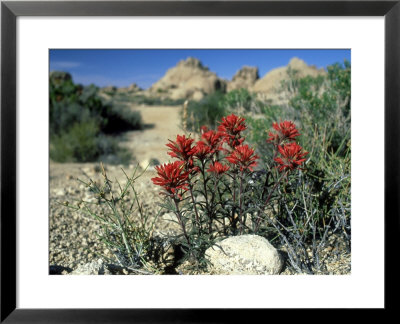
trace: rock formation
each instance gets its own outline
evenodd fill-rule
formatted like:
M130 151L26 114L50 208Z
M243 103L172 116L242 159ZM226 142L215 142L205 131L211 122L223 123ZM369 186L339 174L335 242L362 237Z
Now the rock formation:
M294 57L289 62L288 66L281 67L274 69L269 72L262 78L256 81L254 85L249 90L253 92L267 94L272 94L280 90L281 85L282 81L290 80L290 75L288 74L288 70L294 72L297 77L303 77L310 76L315 77L326 73L324 69L318 69L314 66L309 66L302 60L298 58Z
M234 90L243 88L248 89L250 89L255 83L259 78L259 72L258 67L254 67L244 66L238 71L237 71L235 75L233 76L232 81L228 82L227 89L228 92Z
M172 99L193 99L200 100L205 95L210 94L218 90L225 91L226 87L226 82L218 77L215 73L210 71L207 67L203 66L199 60L195 58L190 57L185 60L180 61L176 66L168 70L164 76L160 80L153 84L149 91L153 95L160 95L168 97Z

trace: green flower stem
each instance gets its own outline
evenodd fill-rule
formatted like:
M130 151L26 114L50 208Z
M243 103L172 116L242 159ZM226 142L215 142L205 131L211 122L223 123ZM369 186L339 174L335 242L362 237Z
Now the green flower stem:
M199 216L196 204L193 193L193 186L190 180L188 182L189 186L189 190L195 213L196 221L198 226L200 230L201 231L202 231L202 227Z
M201 171L201 172L203 179L204 196L206 201L206 207L208 219L209 234L213 233L212 232L212 223L213 219L211 214L210 207L208 199L208 193L206 181L205 166L205 162L203 161L201 161L201 166L202 164Z
M236 231L237 225L236 227L237 221L235 218L236 204L236 173L234 173L233 178L233 196L232 194L233 201L232 212L231 221L231 225L234 231L235 229Z
M288 171L285 171L278 180L275 184L271 191L270 192L263 206L263 209L265 209L265 208L269 202L271 198L273 193L277 188L281 181L288 173ZM256 226L255 231L257 234L260 225L261 223L261 217L259 217L257 221L257 222Z
M241 174L240 179L239 196L239 221L241 226L240 229L240 235L242 234L244 225L243 223L242 214L242 199L243 181L243 174Z
M173 198L175 204L176 210L176 215L180 224L182 228L183 233L186 239L189 246L191 246L190 240L188 235L186 231L185 225L183 221L181 212L179 208L179 199Z

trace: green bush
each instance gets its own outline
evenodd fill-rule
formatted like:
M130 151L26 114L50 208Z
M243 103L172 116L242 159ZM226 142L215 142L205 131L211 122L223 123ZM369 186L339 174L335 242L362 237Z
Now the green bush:
M63 72L52 72L50 75L50 86L49 101L50 110L49 114L50 124L50 156L52 160L59 162L82 162L95 161L101 156L110 155L119 156L123 156L126 162L126 152L122 152L115 141L111 138L105 136L129 130L142 129L142 122L140 113L121 106L106 104L101 99L98 94L99 89L93 85L85 87L73 83L71 76L67 73Z
M224 102L224 94L220 92L215 92L215 93L208 95L198 102L194 101L191 101L188 106L187 111L188 116L187 123L187 130L197 132L199 131L200 127L204 125L210 128L216 128L218 122L222 117L226 115L226 108Z
M50 158L56 161L63 162L87 162L96 160L100 153L97 143L97 137L99 133L98 125L93 120L88 122L80 123L76 123L66 131L62 132L58 135L54 135L51 137Z
M255 99L255 95L251 93L246 89L241 88L236 90L231 91L224 95L223 101L223 105L225 106L227 110L237 113L243 113L250 112L257 104Z
M342 140L349 131L350 127L351 75L351 67L349 61L344 61L343 65L337 63L328 67L328 72L327 76L296 78L294 80L295 87L290 89L287 82L285 86L289 94L289 106L293 108L296 115L300 117L301 126L310 138L313 136L316 127L321 134L325 130L330 139L329 145L336 152Z

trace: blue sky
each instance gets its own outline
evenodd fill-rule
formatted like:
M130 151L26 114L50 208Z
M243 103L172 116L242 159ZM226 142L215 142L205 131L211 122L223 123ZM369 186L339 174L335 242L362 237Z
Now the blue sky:
M162 77L168 69L176 65L178 61L191 56L197 58L220 77L230 80L237 71L244 65L257 66L261 77L274 68L287 65L291 58L298 57L310 65L315 65L319 68L325 68L329 65L338 62L343 63L344 59L351 61L351 55L350 50L306 50L302 49L284 50L250 50L246 49L242 50L223 49L215 50L191 50L187 49L181 50L123 50L97 50L70 50L52 49L49 54L50 62L50 71L56 70L70 72L75 82L87 85L92 83L101 87L111 85L119 87L126 87L133 83L137 83L142 88L146 89Z

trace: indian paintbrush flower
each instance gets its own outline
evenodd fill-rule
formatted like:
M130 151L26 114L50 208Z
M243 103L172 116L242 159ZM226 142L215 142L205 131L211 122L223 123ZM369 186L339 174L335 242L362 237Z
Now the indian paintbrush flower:
M232 115L222 118L222 121L218 127L218 131L222 133L224 137L224 141L232 148L234 148L242 144L244 140L241 135L241 132L247 128L245 124L245 119L232 114Z
M255 161L259 158L258 156L254 154L254 149L251 148L247 145L241 145L236 147L234 151L227 157L226 158L230 163L238 165L240 167L240 171L245 171L243 170L248 169L253 172L252 166L253 167L257 165L257 161Z
M302 152L302 147L296 143L292 142L284 145L285 146L278 145L278 150L281 156L274 159L279 165L279 171L283 171L287 169L292 170L296 168L302 164L302 163L307 160L303 157L309 153L307 152Z
M212 151L210 147L208 145L201 141L199 141L194 148L195 148L195 152L193 155L199 159L201 161L205 161Z
M213 130L210 130L202 134L202 138L208 145L213 153L216 151L221 149L222 143L224 136L222 132L217 132Z
M159 176L151 179L155 185L162 186L166 192L166 194L174 198L178 197L181 198L181 196L178 191L180 190L184 191L188 190L188 180L189 172L185 170L184 165L185 161L174 161L176 162L165 164L160 166L156 166L155 168Z
M217 161L216 160L207 170L207 172L213 173L217 175L220 175L224 173L229 170L230 167L228 165L224 165Z
M269 137L266 141L274 143L278 145L282 143L282 142L286 140L289 141L295 141L297 136L300 136L300 134L296 128L296 126L292 121L288 121L286 120L282 122L278 124L279 123L273 123L273 127L277 132L278 133L270 132L268 133Z
M235 135L246 129L245 120L244 118L236 116L237 115L232 114L232 115L225 117L222 118L222 122L220 124L218 128L219 131L225 133L232 135Z
M194 142L194 139L184 137L186 136L184 135L177 135L177 138L175 142L171 140L168 140L171 142L165 145L170 148L171 152L168 152L169 155L173 157L178 158L179 160L188 162L191 157L195 152L195 148L192 147L192 143Z

